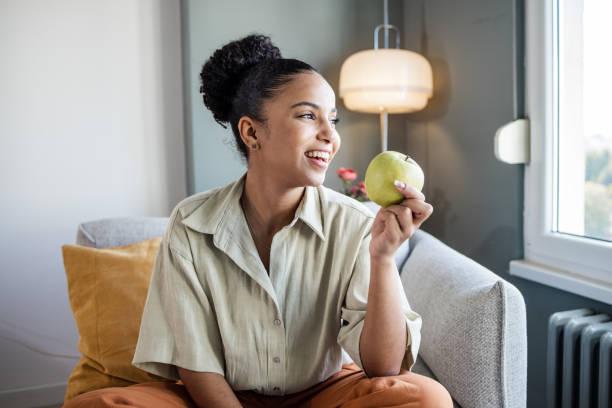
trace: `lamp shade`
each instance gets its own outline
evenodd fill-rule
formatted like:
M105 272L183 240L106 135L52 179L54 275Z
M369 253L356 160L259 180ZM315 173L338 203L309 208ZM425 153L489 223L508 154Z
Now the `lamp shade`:
M428 61L421 55L407 50L397 49L372 49L358 52L348 57L341 66L339 85L339 93L347 108L354 111L369 113L378 113L384 111L391 113L408 113L423 109L426 105L433 92L432 70Z

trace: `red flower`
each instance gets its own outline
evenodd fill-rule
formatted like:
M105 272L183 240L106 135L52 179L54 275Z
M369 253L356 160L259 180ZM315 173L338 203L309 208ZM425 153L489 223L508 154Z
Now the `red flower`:
M354 195L354 196L358 196L359 190L359 186L357 185L355 185L350 188L350 193Z
M365 184L363 181L359 183L359 188L363 194L367 196L366 187L365 189Z
M342 179L346 181L354 181L357 177L357 173L354 169L346 168L342 167L337 170L337 175Z

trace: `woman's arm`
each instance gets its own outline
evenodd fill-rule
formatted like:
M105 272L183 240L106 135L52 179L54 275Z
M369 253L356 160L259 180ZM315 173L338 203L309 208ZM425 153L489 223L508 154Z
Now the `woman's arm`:
M398 375L407 344L406 319L402 312L400 295L401 283L398 288L398 272L395 262L395 253L401 244L412 235L433 212L433 206L425 202L425 196L415 188L400 182L395 185L405 198L401 203L380 209L373 222L369 249L370 257L370 279L366 314L360 340L360 353L364 371L371 376Z
M402 360L406 350L407 338L405 316L402 310L402 305L395 277L398 273L394 258L383 260L372 258L371 263L371 275L365 320L360 339L360 353L364 371L369 377L390 376L398 375L401 367Z
M224 377L217 373L192 371L177 366L177 370L182 381L185 385L189 394L198 407L215 408L243 408L238 399Z

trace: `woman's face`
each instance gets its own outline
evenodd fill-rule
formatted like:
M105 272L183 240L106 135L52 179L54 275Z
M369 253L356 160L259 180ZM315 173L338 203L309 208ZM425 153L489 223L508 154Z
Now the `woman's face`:
M339 136L335 128L337 113L335 105L335 95L331 87L321 75L311 72L298 74L279 91L275 96L264 103L262 113L266 120L264 124L257 124L255 128L258 143L262 146L249 159L257 161L268 177L276 180L286 186L319 185L323 183L328 166L341 144ZM317 152L324 157L308 157Z

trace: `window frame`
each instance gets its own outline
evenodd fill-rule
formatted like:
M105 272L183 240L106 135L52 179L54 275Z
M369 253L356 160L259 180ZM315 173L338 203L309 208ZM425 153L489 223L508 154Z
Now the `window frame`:
M524 184L524 259L510 261L510 274L528 279L586 297L612 304L612 242L553 232L553 222L556 218L556 182L557 170L554 152L558 143L556 138L557 90L556 85L558 72L556 68L557 48L557 38L553 34L557 28L556 15L558 0L536 0L525 2L525 110L530 122L530 162L525 165Z

